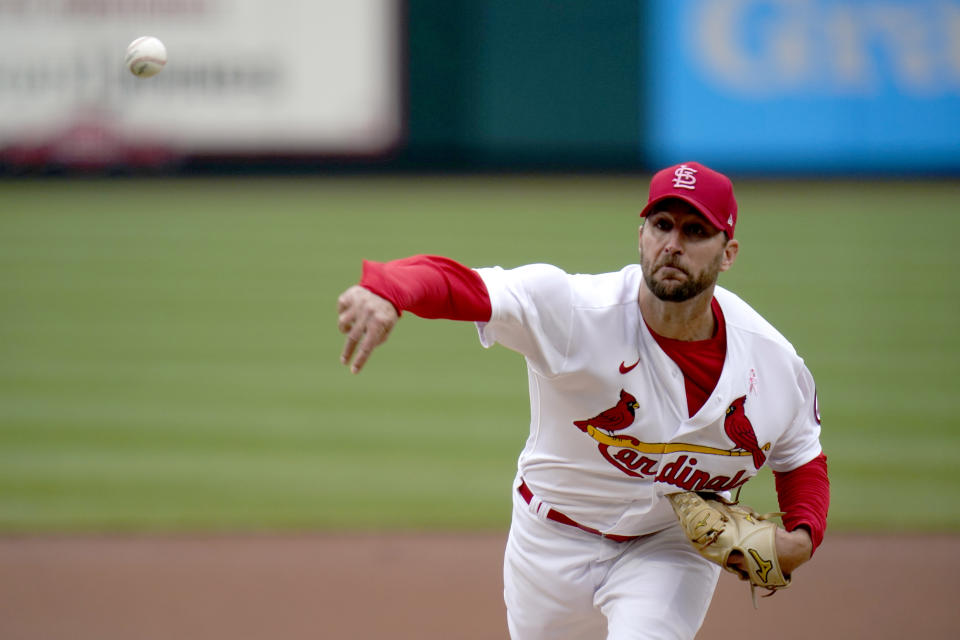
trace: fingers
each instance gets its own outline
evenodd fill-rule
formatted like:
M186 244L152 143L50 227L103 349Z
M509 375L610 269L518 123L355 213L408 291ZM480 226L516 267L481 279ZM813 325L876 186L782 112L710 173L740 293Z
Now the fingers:
M341 364L350 365L352 373L357 374L366 363L374 349L385 341L399 317L392 303L364 288L355 286L347 290L338 300L338 330L347 335L340 358Z
M343 350L340 357L341 364L347 365L349 364L357 345L357 341L348 336L345 341Z
M377 323L371 323L367 328L363 336L358 345L351 369L352 373L356 374L361 370L366 363L375 348L384 342L390 330L381 326Z
M356 295L352 287L342 294L338 300L338 330L344 334L350 334L346 340L340 358L341 363L345 365L349 363L357 344L357 339L353 336L352 332L356 323Z
M350 321L345 332L342 328L341 331L347 333L347 337L344 344L344 348L340 359L342 364L347 365L351 365L351 359L354 359L351 368L352 373L358 373L369 356L373 347L369 346L367 338L370 332L369 326L369 320L366 316L355 320ZM360 351L356 351L358 346L361 347Z
M741 580L749 580L749 566L743 554L737 550L732 550L729 555L725 567L729 571L738 574Z
M342 333L348 333L352 328L358 311L360 299L363 295L356 290L360 287L355 286L346 290L338 299L338 330Z

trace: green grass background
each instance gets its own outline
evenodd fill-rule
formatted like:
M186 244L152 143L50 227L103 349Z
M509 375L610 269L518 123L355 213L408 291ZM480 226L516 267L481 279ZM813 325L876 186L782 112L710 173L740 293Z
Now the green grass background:
M646 177L367 177L0 181L0 532L173 530L504 529L509 519L509 486L527 430L526 378L522 358L502 348L482 350L471 325L406 316L363 373L354 377L337 362L343 340L336 330L335 297L359 277L361 258L385 260L416 253L440 253L474 266L549 262L580 273L610 271L636 259L637 212L646 195ZM739 180L741 257L720 282L744 296L793 341L817 378L832 483L831 530L960 530L959 418L960 185L946 181L860 182L784 182ZM767 473L745 487L742 498L762 508L776 508L771 479Z

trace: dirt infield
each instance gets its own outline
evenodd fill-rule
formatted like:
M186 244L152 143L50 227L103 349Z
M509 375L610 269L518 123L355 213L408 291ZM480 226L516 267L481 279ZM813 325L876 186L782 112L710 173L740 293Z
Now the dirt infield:
M7 640L298 639L498 639L506 637L500 571L504 535L364 535L182 537L0 537L0 638ZM957 637L960 611L955 601L960 593L960 536L873 537L830 535L813 563L799 570L792 588L760 602L760 611L753 611L747 586L724 574L699 638L719 640L769 636L784 640L815 638L910 638L914 640Z

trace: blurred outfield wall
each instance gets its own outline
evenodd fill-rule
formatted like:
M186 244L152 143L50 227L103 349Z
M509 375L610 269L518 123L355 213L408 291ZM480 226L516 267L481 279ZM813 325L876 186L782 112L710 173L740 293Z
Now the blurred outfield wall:
M9 171L29 167L163 162L168 170L325 168L345 165L391 169L504 169L641 170L696 157L728 171L764 173L955 174L960 165L960 0L648 0L611 0L601 3L536 0L367 0L345 3L328 0L234 0L0 0L0 167ZM161 36L170 48L170 63L159 77L138 81L120 68L124 46L143 33Z

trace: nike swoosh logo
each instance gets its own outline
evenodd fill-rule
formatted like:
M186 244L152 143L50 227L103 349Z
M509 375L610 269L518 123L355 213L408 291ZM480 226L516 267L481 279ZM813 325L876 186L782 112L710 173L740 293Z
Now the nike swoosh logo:
M619 367L620 374L627 374L639 364L640 358L636 362L628 366L622 361Z

